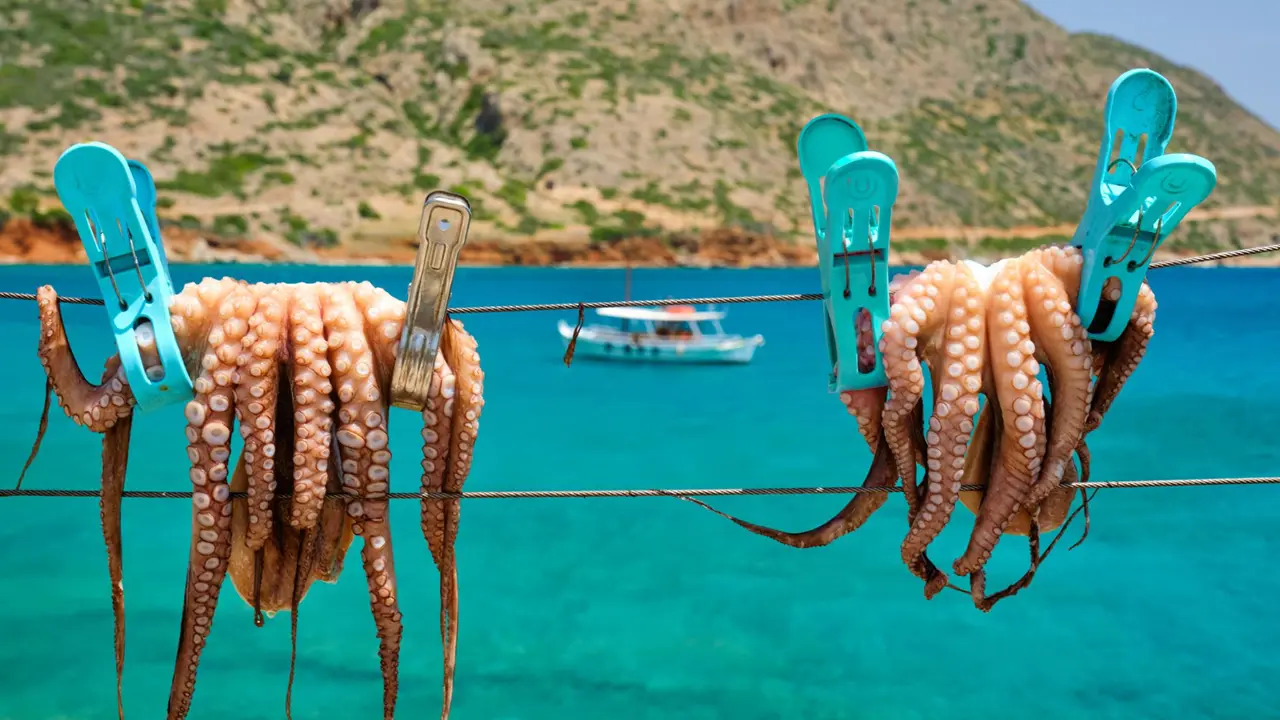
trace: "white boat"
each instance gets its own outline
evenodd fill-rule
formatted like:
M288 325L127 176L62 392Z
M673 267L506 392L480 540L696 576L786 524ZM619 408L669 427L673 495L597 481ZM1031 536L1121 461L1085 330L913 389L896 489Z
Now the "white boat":
M726 313L709 309L700 312L691 306L671 306L666 308L606 307L595 311L599 316L619 319L621 324L586 324L578 334L574 358L585 357L610 360L685 363L748 363L764 340L761 334L749 337L726 334L720 324ZM561 319L558 328L566 347L573 338L575 326Z

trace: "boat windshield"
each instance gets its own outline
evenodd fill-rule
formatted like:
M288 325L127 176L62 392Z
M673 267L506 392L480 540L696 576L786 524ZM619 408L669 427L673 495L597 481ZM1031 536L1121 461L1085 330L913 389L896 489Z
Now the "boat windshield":
M692 323L680 321L661 321L654 323L654 334L661 337L672 337L676 338L685 337L693 337L696 323Z

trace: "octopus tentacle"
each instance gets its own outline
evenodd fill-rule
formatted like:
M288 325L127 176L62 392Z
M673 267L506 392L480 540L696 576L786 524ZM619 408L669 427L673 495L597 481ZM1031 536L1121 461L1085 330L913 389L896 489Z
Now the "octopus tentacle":
M476 341L458 320L446 318L441 339L440 353L455 373L455 397L445 399L446 413L452 415L447 471L444 477L444 491L452 493L461 492L471 468L480 419L484 404L483 389L484 378ZM448 718L451 706L456 658L459 602L455 547L460 521L460 500L448 499L444 505L443 559L440 569L442 597L447 599L443 702L442 718ZM452 413L447 407L452 404Z
M362 555L379 642L384 686L384 718L391 719L394 714L398 685L398 659L402 628L397 602L394 567L387 514L387 498L390 454L386 429L387 405L379 389L372 343L367 339L364 321L348 286L331 289L325 301L324 318L333 383L338 397L338 428L335 434L341 464L343 488L357 498L347 504L347 513L354 520L354 534L365 537Z
M456 375L446 362L443 353L438 353L435 359L426 405L423 412L424 425L422 431L423 451L421 487L424 492L443 492L449 468L449 451L452 435L454 404L453 400L456 396ZM439 622L443 652L446 663L448 655L448 628L452 617L444 574L447 560L445 545L446 512L444 499L425 498L421 506L421 528L436 567L440 573L440 599Z
M260 552L272 528L272 507L276 483L274 471L276 460L276 411L280 364L278 358L288 310L286 293L270 288L255 289L258 298L256 311L248 318L248 329L242 341L245 351L237 358L235 408L245 446L241 460L245 464L247 501L247 523L244 542L250 550Z
M1035 507L1059 486L1081 437L1090 403L1090 387L1092 356L1091 343L1078 315L1074 313L1066 285L1076 280L1077 272L1061 278L1052 274L1039 261L1039 256L1032 256L1024 264L1024 291L1028 295L1027 314L1035 341L1036 356L1052 369L1050 384L1054 408L1041 472L1026 501L1028 507Z
M398 608L397 590L388 516L388 502L385 498L378 500L372 499L364 501L364 515L355 526L357 534L365 537L361 554L369 582L370 600L380 643L379 654L384 683L384 719L389 720L394 717L398 684L398 662L402 631L402 615Z
M1087 434L1097 428L1113 402L1144 356L1150 341L1154 334L1154 322L1157 305L1154 295L1145 282L1140 289L1130 321L1115 343L1107 351L1106 360L1099 374L1092 407L1083 433Z
M121 506L127 466L132 422L132 415L125 415L104 433L102 445L102 477L100 503L101 522L107 552L113 614L118 717L124 719L122 680L125 655L125 628L122 555Z
M801 549L824 546L860 528L871 515L886 503L888 496L886 492L859 492L832 518L821 525L806 531L788 532L745 521L721 511L698 499L684 496L679 497L727 519L755 534L769 538L787 546ZM881 433L876 442L873 460L862 485L865 488L893 487L897 479L895 464L888 444Z
M367 337L373 349L380 383L385 387L389 386L391 374L394 367L405 316L405 303L367 282L355 284L352 293L357 305L364 317Z
M913 523L920 504L916 480L916 450L908 424L914 408L921 400L925 388L921 358L924 348L920 346L920 339L932 335L948 314L955 272L954 266L948 263L934 262L922 273L897 288L889 319L884 322L880 349L889 383L890 393L883 412L886 441L890 444L909 508L909 522Z
M224 298L240 283L227 278L221 279L206 278L199 283L188 283L179 294L175 295L170 304L170 320L188 369L193 375L198 374L199 365L208 347L208 334L218 319L217 309Z
M1012 596L1029 586L1040 568L1064 535L1077 513L1082 509L1087 511L1087 496L1080 508L1068 515L1076 488L1057 488L1042 505L1035 522L1031 522L1025 512L1018 515L1028 518L1017 534L1026 535L1029 540L1030 562L1028 570L1017 580L1004 589L991 595L985 595L985 571L980 569L971 575L971 595L977 608L984 612L990 612L999 601ZM1056 528L1060 530L1044 551L1040 551L1042 533ZM1065 482L1074 482L1078 479L1075 463L1068 463L1064 478ZM1015 532L1011 524L1010 533Z
M958 498L964 471L964 458L979 407L978 394L982 387L984 348L985 308L982 288L969 265L960 265L954 272L947 303L949 308L943 354L932 374L937 387L934 408L927 436L927 493L901 549L903 559L910 567L922 562L925 550L947 524ZM925 590L931 596L947 584L944 574Z
M1040 368L1034 357L1035 349L1027 316L1028 308L1024 299L1021 266L1016 262L1007 262L998 271L992 282L992 299L988 314L988 339L992 361L992 375L1001 430L996 439L995 456L986 492L966 550L952 567L958 575L968 575L985 565L1000 536L1024 502L1040 469L1045 445L1043 388L1037 378Z
M321 298L315 286L301 285L296 288L289 316L289 336L292 341L291 369L295 423L293 485L294 493L289 522L296 530L312 529L318 520L325 496L331 438L332 388L322 316Z
M188 452L192 465L190 476L193 487L193 529L181 632L168 709L168 720L178 720L186 716L193 694L200 655L211 628L218 597L231 553L231 505L229 501L228 464L233 423L234 375L238 366L249 319L256 308L256 297L242 283L233 287L218 307L218 318L208 335L209 349L201 360L202 371L194 383L195 398L186 405Z
M38 357L57 396L63 412L78 425L84 425L94 432L103 433L120 419L133 411L134 399L122 369L115 359L115 369L98 385L91 384L84 376L73 355L66 333L56 291L50 286L45 285L36 290L40 325Z
M749 531L791 547L804 548L824 546L856 530L888 500L888 494L880 492L858 493L831 519L807 531L789 532L746 521L721 511L698 499L686 497L681 498L729 520ZM864 488L891 487L897 482L893 458L883 438L883 413L887 392L886 387L846 391L839 393L840 401L857 422L860 434L875 456L863 484ZM870 370L876 360L870 313L864 309L856 317L858 339L858 364L863 371ZM917 450L916 463L923 465L923 449L925 445L920 427L920 407L918 403L909 424ZM890 283L890 300L903 283L920 274L918 270L908 275L895 277Z

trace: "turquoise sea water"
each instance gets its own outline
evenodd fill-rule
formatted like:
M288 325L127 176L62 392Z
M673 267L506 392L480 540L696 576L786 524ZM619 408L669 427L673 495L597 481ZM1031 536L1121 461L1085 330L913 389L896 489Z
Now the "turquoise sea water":
M677 499L477 500L465 503L459 549L462 605L454 720L980 718L1280 718L1275 689L1280 669L1280 572L1280 486L1102 491L1095 500L1091 537L1072 553L1057 549L1031 587L984 616L957 592L929 601L899 559L905 508L896 496L860 531L820 550L786 549ZM767 337L753 364L743 367L660 367L579 362L564 368L555 312L468 316L487 373L485 418L469 490L857 484L869 460L850 417L826 390L826 358L817 303L732 306L725 328ZM1277 292L1279 271L1170 269L1152 275L1160 306L1151 352L1092 441L1096 480L1280 474ZM112 630L106 566L95 499L0 499L0 720L115 718ZM129 718L163 718L180 617L191 513L183 501L133 499L124 505L127 648L125 695ZM381 693L374 631L358 557L352 554L339 584L316 584L301 607L294 718L380 718ZM281 718L289 655L289 619L284 613L255 629L249 608L227 588L201 666L191 718ZM419 529L416 503L398 502L392 516L405 629L398 718L436 718L440 702L437 578ZM0 481L13 484L35 433L44 378L35 357L35 307L0 300L0 329L5 339ZM463 268L454 288L454 305L617 299L622 289L621 271ZM634 297L804 292L817 288L815 270L709 271L635 271ZM188 489L181 412L175 407L136 420L128 483L131 489ZM100 439L54 411L42 452L25 482L28 488L95 487ZM408 269L175 267L180 283L210 274L285 280L368 279L403 296ZM795 529L817 525L845 503L844 497L723 498L717 505L752 519ZM97 295L85 268L0 267L0 290L26 291L50 281L64 294ZM65 313L80 362L95 375L109 343L101 308L67 307ZM420 418L399 410L393 417L393 489L417 489ZM992 563L992 589L1022 573L1026 541L1008 538ZM971 516L961 508L932 556L946 567L962 548Z

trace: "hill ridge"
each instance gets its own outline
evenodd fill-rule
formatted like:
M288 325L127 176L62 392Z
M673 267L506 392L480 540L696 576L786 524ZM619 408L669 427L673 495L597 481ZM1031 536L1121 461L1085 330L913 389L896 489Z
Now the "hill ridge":
M1171 250L1209 250L1264 242L1275 229L1280 195L1280 133L1232 101L1219 85L1199 73L1105 35L1066 32L1018 0L906 0L897 4L852 0L603 0L599 2L475 0L462 3L416 0L101 0L95 4L52 0L40 4L0 7L0 57L15 58L0 65L0 206L17 215L56 206L49 175L58 154L71 143L98 138L147 163L157 178L166 222L226 239L368 254L414 233L423 194L436 187L464 192L477 208L473 234L500 240L608 241L733 227L787 238L808 236L807 196L794 159L794 139L803 123L820 112L841 112L861 123L873 148L893 156L903 176L894 227L942 229L938 237L917 238L934 249L977 227L1009 233L1024 226L1055 228L1078 221L1100 138L1105 91L1118 74L1133 67L1151 67L1169 78L1179 95L1179 118L1170 151L1202 154L1217 166L1220 184L1203 208L1232 216L1185 223L1168 242Z

